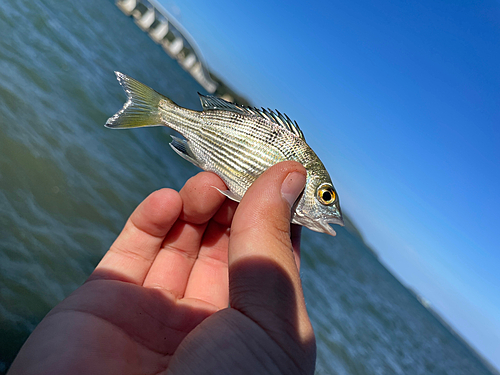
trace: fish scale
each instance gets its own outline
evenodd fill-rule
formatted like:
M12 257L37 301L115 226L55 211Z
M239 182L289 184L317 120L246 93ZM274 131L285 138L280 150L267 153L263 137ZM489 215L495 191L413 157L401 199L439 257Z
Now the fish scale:
M286 160L293 160L303 164L307 172L306 185L303 192L292 207L291 218L292 223L303 225L315 231L336 235L330 223L343 225L343 220L338 195L323 164L306 142L303 134L296 122L292 122L289 117L276 111L239 106L216 97L200 95L203 111L194 111L179 106L171 100L139 82L121 73L116 72L119 83L123 86L128 98L122 109L107 121L106 126L117 129L163 125L171 128L181 134L185 140L174 137L170 145L179 155L202 169L216 173L224 182L229 190L220 191L232 200L240 201L251 184L266 170L273 165Z

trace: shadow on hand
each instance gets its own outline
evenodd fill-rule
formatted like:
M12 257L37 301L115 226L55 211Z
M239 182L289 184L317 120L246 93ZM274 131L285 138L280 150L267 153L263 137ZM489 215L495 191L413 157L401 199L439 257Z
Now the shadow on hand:
M170 370L174 373L207 374L314 374L316 351L314 334L306 312L299 280L294 283L281 265L267 258L254 258L242 260L230 267L230 307L219 311L207 318L188 335L176 352L172 360ZM204 359L203 365L198 361Z

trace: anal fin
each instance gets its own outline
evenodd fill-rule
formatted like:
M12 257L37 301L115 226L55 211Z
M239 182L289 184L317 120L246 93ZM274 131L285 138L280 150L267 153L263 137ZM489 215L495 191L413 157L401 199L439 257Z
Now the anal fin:
M186 140L181 139L175 136L171 135L172 139L170 143L171 148L180 156L186 160L190 162L196 166L202 168L192 152Z

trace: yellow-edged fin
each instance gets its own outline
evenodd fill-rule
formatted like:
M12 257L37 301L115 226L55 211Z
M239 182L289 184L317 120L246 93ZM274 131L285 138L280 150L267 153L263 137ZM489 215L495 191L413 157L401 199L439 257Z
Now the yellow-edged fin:
M148 126L157 126L161 125L161 119L158 108L161 101L174 102L145 85L130 77L120 72L115 72L117 79L129 98L121 110L107 120L105 126L109 128L121 129L128 128L132 128Z

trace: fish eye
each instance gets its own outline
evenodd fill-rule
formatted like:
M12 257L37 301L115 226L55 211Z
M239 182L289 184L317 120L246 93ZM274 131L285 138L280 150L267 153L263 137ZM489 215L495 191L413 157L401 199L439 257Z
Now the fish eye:
M336 195L335 191L334 191L332 186L328 184L322 184L317 190L317 197L320 202L324 205L330 205L335 202Z

